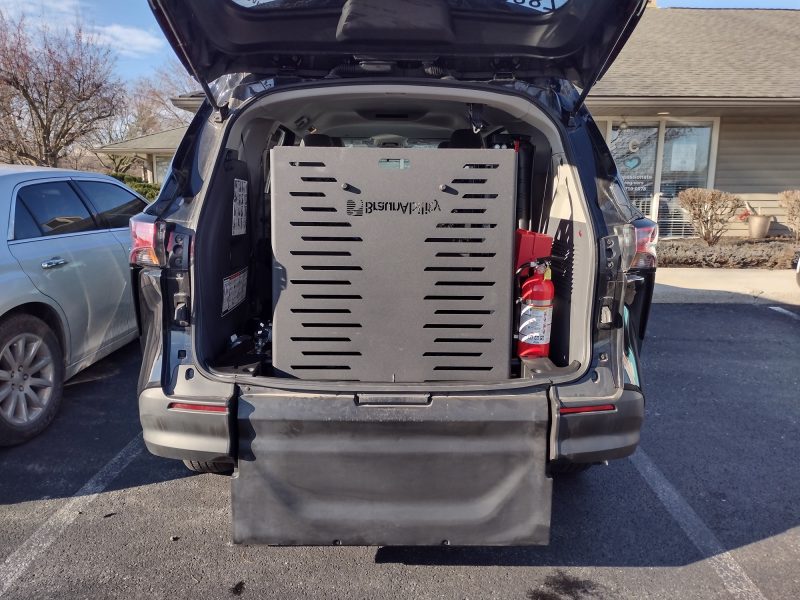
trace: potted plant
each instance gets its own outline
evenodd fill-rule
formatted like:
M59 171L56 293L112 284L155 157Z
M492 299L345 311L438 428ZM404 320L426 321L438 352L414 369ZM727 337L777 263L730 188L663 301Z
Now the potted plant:
M766 238L769 230L772 217L760 214L750 203L745 203L746 209L737 217L742 221L747 221L749 230L749 237L752 239L762 239Z

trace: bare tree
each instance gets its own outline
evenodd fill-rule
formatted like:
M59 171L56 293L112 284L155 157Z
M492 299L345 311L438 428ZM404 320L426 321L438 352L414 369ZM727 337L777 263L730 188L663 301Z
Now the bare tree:
M149 88L142 89L141 81L129 88L126 96L119 106L118 114L104 122L101 127L87 138L85 149L92 153L105 169L117 173L128 173L133 167L143 167L146 162L143 157L129 154L110 154L98 151L98 149L135 138L156 133L172 127L176 124L171 116L164 118L164 109L151 93Z
M98 151L98 149L134 138L158 132L162 129L160 121L149 101L135 91L129 93L118 106L118 114L102 123L98 129L87 137L84 142L86 150L92 153L105 169L117 173L128 173L132 167L142 164L142 158L131 154L110 154Z
M198 91L200 87L196 80L187 72L180 62L174 58L170 59L150 77L139 81L137 93L141 101L148 104L154 116L159 120L161 129L167 129L176 128L188 125L192 119L192 114L173 105L172 100L177 97Z
M178 61L171 59L148 78L142 78L130 87L124 101L120 103L118 114L104 122L96 132L89 136L87 148L92 152L106 169L119 173L128 173L132 168L144 165L141 158L128 154L111 154L96 152L97 149L134 138L188 125L192 117L191 113L175 107L172 102L173 98L196 91L198 87L197 82L189 75Z
M126 154L110 154L98 151L99 148L125 141L131 137L136 137L132 135L131 116L126 106L123 114L107 120L94 132L88 136L84 141L87 150L91 151L104 167L114 173L127 173L137 162L137 156Z
M72 27L56 30L43 26L29 27L22 17L15 19L0 11L0 154L9 162L55 167L71 147L84 140L117 115L124 98L124 85L113 75L114 59L111 50L97 44L79 23Z

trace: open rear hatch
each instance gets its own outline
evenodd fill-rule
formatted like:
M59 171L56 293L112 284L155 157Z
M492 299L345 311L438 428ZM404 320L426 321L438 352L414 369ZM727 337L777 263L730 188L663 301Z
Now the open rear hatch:
M549 416L545 392L519 396L483 396L461 397L379 394L363 395L309 395L278 393L244 394L239 401L239 467L232 486L233 529L235 542L282 545L540 545L549 543L552 481L545 475Z
M552 418L545 386L493 391L493 384L507 380L512 349L513 270L517 153L498 149L386 150L323 149L304 147L273 150L273 172L285 175L274 182L273 275L275 374L294 379L291 392L275 380L243 385L236 411L239 465L231 487L235 542L281 545L535 545L548 543L552 486L546 470ZM645 0L559 0L521 4L497 0L149 0L158 19L183 62L199 79L214 105L211 81L227 74L246 72L326 77L337 65L396 65L405 61L448 70L465 79L511 72L518 78L548 76L570 80L587 92L620 49L640 16ZM246 164L231 171L227 190L246 183ZM216 297L223 317L228 314L221 289ZM409 390L452 390L433 394L402 391L406 383ZM219 220L230 236L229 218Z
M335 66L366 61L415 61L448 69L463 79L491 78L499 72L512 73L519 79L547 76L569 80L582 89L585 96L615 58L633 30L643 11L647 0L545 0L533 2L512 2L508 0L309 0L149 0L155 16L182 62L203 84L212 103L216 103L209 86L216 78L233 73L254 73L265 75L288 73L306 76L324 76Z

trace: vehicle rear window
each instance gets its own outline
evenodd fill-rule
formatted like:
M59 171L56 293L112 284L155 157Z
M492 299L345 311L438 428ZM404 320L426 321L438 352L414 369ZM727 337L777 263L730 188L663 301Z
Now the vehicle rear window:
M449 4L453 8L463 9L468 10L498 12L521 12L526 11L536 13L543 13L552 12L565 5L570 0L449 0Z
M448 142L450 139L413 138L384 141L377 140L373 138L352 138L345 137L341 139L345 147L368 148L404 148L427 149L438 149L443 142Z
M451 8L484 12L544 13L553 12L571 0L447 0ZM346 0L230 0L241 7L263 10L268 9L327 9L342 8Z
M111 229L129 227L130 218L142 212L147 204L130 192L119 186L113 184L94 181L79 181L75 183L89 200L97 211L102 220L106 222Z
M75 192L66 182L49 182L27 186L18 191L18 198L27 209L41 230L41 235L47 236L90 231L96 229L96 225L89 211Z
M31 239L42 236L41 231L28 210L19 199L16 204L14 215L14 240L20 240Z

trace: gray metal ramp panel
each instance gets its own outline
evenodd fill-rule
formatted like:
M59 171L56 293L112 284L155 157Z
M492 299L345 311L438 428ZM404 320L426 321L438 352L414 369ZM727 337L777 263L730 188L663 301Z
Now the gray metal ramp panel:
M274 366L279 373L300 379L406 382L507 379L510 373L516 178L516 155L511 150L321 148L275 148L271 153L274 274Z

